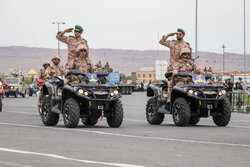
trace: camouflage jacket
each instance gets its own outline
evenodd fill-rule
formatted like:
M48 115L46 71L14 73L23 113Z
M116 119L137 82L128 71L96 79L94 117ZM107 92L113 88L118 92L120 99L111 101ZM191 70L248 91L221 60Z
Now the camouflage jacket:
M194 59L182 59L178 60L175 64L174 62L173 69L173 73L176 74L179 72L186 72L190 73L194 72L196 74L200 74L201 72L201 71L195 64L193 60Z
M50 66L48 67L45 69L46 68L40 69L40 70L38 74L38 79L41 79L46 80L50 78L50 69L51 67Z
M68 58L67 63L69 63L71 59L75 58L76 56L77 58L77 46L80 44L84 44L88 48L87 51L87 56L89 53L89 48L87 42L88 41L82 38L81 37L77 38L73 36L65 36L63 32L58 32L57 36L56 37L58 40L62 42L67 44L68 46Z
M169 65L168 71L171 71L171 69L174 63L178 61L180 58L180 53L181 49L187 47L185 48L189 48L192 52L192 50L190 46L189 43L188 43L183 40L178 41L180 40L175 41L177 40L171 40L173 41L167 40L167 42L165 38L163 38L160 40L160 44L161 44L169 48L170 48L170 52Z
M63 67L59 66L60 65L55 65L53 64L50 69L50 77L57 76L62 76L60 75L64 74L64 70Z

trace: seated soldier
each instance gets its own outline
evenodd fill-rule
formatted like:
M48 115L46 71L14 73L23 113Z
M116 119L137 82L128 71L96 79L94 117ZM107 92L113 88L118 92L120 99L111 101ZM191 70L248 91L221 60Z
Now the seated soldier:
M176 85L183 84L188 81L189 78L187 77L181 77L177 76L178 74L178 72L186 72L190 73L194 72L196 74L201 74L201 70L195 65L194 61L191 57L191 52L189 48L183 48L180 53L180 58L175 64L174 62L173 69L172 81L169 85L168 90L168 95L166 109L170 110L171 94L172 88Z
M66 74L71 70L79 70L86 74L89 73L93 73L93 67L87 53L87 47L85 45L80 44L77 48L77 56L68 63L65 70ZM72 81L78 81L82 79L82 76L68 76L66 77Z

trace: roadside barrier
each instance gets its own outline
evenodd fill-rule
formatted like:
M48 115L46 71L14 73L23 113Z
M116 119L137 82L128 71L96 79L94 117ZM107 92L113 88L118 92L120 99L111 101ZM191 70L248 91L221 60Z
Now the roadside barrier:
M229 92L227 96L230 103L231 104L232 112L246 113L250 113L250 95L249 93L239 92Z

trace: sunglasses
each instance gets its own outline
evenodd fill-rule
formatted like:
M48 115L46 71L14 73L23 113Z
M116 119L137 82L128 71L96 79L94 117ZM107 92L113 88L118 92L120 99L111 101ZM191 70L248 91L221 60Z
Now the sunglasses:
M78 30L74 30L74 32L81 33L83 31Z
M60 59L56 58L52 59L55 60L60 61Z
M188 53L184 53L181 55L186 55L190 56L192 54Z
M81 52L85 52L87 51L83 49L81 50L79 51Z
M178 37L179 36L183 35L181 33L177 33Z

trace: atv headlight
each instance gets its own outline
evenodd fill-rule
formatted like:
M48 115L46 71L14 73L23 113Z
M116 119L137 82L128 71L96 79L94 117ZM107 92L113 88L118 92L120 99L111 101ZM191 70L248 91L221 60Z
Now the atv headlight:
M192 95L194 92L192 89L189 89L188 92L188 94Z
M83 89L79 89L78 91L79 92L77 93L82 95L84 92L84 90Z
M114 96L114 92L111 92L110 96Z
M88 96L89 93L86 91L84 93L85 96Z
M197 96L198 94L198 92L194 92L194 95Z
M118 90L115 90L114 93L116 95L120 94L119 93Z
M89 92L85 91L82 89L78 89L77 92L77 94L82 95L88 96L89 94Z
M221 96L226 94L226 90L221 90L219 93L220 97Z

